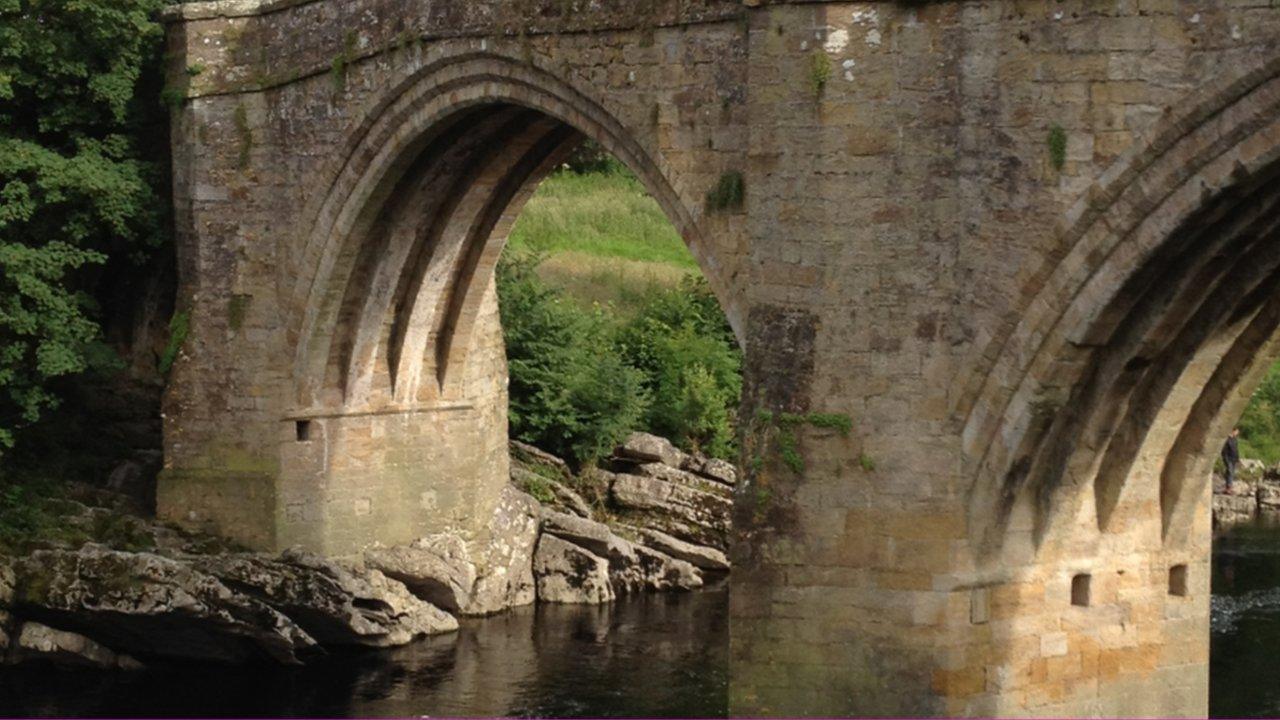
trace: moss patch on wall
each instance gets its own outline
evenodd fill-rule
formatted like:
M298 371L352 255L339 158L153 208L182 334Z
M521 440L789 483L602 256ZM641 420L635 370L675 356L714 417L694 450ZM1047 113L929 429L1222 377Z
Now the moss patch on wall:
M1047 141L1050 161L1054 169L1061 170L1064 168L1066 160L1067 142L1068 142L1065 130L1059 125L1055 124L1050 130Z
M809 83L815 97L820 97L824 92L833 72L831 59L825 51L819 49L810 54Z
M706 206L709 211L725 211L741 209L744 203L745 195L745 181L741 172L735 171L730 171L721 175L715 187L708 191L706 198Z

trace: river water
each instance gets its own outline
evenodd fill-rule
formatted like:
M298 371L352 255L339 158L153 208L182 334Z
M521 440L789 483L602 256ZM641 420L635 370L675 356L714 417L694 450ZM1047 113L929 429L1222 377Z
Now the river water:
M190 667L122 673L87 673L35 668L0 669L0 715L183 716L310 716L314 717L460 715L576 716L724 716L727 703L727 589L723 585L689 594L650 594L624 599L606 607L537 605L487 619L464 621L460 632L394 650L332 655L302 668L257 667L233 668Z
M728 653L727 592L724 585L695 593L633 597L602 607L543 606L524 608L489 619L464 621L461 632L390 651L335 654L302 668L254 667L238 668L174 667L130 673L96 673L34 668L0 669L0 715L183 716L414 716L435 715L602 716L725 716ZM1280 526L1257 525L1238 528L1215 540L1211 658L1211 711L1214 716L1280 716L1280 541Z
M1216 717L1280 717L1280 554L1280 524L1259 522L1237 527L1215 539L1212 584L1212 624L1210 670L1210 713Z

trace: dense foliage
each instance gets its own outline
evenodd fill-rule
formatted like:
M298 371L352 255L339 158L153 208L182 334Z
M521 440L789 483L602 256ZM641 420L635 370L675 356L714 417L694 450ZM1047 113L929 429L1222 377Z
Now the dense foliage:
M51 380L109 362L110 354L99 344L100 330L91 291L95 277L110 262L136 260L163 241L165 154L166 139L155 87L163 34L155 18L163 0L0 0L0 453L12 446L15 430L34 421L58 399L50 389Z
M1261 459L1269 465L1280 463L1280 363L1271 368L1261 385L1254 395L1239 423L1241 432L1240 449L1242 457Z
M653 289L636 317L626 322L617 332L617 347L625 362L643 372L645 388L651 400L644 417L644 427L652 433L669 438L686 449L695 449L714 456L729 458L733 456L735 435L734 415L742 389L741 358L734 336L714 295L701 276L689 276L676 288Z
M498 275L502 321L506 337L510 382L509 418L512 435L547 450L584 461L602 456L630 429L637 426L648 404L639 371L624 364L610 346L610 330L604 314L583 310L546 285L535 275L536 258L512 254L501 263Z
M535 272L538 257L509 252L499 267L499 290L509 363L511 435L584 465L605 455L631 430L643 429L670 437L685 447L727 457L733 452L733 416L741 386L739 352L723 316L705 283L689 281L677 288L655 289L639 316L621 323L602 308L585 309L542 281Z

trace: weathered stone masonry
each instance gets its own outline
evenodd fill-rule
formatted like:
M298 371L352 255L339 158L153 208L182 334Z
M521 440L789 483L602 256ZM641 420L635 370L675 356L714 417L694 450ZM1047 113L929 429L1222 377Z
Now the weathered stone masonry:
M750 362L744 415L755 418L738 499L732 617L732 710L752 713L1197 715L1208 708L1208 462L1278 345L1280 261L1280 10L1267 0L1024 1L904 3L564 0L226 0L178 6L169 15L181 293L192 327L166 397L166 466L159 495L162 514L263 547L304 546L335 554L451 529L480 545L505 475L505 367L491 274L510 225L532 188L583 135L602 143L636 171L688 242L745 344ZM779 413L848 416L852 433L787 416L801 468L779 456ZM747 191L741 207L707 202L712 188L740 175Z

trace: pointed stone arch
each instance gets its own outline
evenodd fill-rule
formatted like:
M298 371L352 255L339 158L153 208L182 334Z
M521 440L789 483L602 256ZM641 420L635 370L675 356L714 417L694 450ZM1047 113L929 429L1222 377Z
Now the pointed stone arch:
M309 219L291 266L299 270L289 278L290 314L299 340L294 368L299 409L336 399L320 397L326 382L335 380L333 342L344 302L354 302L347 290L373 235L382 226L413 234L404 213L438 218L443 224L429 231L449 254L410 268L410 257L421 258L426 237L392 245L390 268L372 271L373 280L396 274L414 309L391 331L392 395L397 402L412 402L425 380L423 358L434 353L434 397L457 379L479 303L516 213L540 179L584 137L595 141L630 167L669 217L709 279L735 329L741 328L740 315L697 224L701 208L673 177L661 158L649 155L607 111L555 77L502 56L473 53L442 60L423 69L393 89L358 122L331 168L315 186L304 218ZM376 315L388 312L393 295L387 282L375 285L340 371L342 402L366 400ZM404 200L406 189L417 183L417 200ZM437 206L423 207L428 197L442 197ZM426 337L434 333L438 342L428 351ZM395 197L403 208L389 207Z
M1243 407L1228 401L1247 395L1261 353L1269 346L1270 296L1278 289L1277 214L1280 209L1280 58L1255 66L1200 103L1169 114L1147 137L1113 165L1066 214L1059 231L1061 251L1049 257L1039 276L1040 289L1010 333L966 409L963 441L974 479L969 496L970 534L976 547L997 550L1015 503L1029 500L1038 538L1049 537L1053 523L1078 521L1082 486L1093 488L1093 518L1105 530L1128 477L1141 457L1159 464L1164 532L1168 538L1201 468L1222 420L1218 408ZM1171 453L1166 462L1155 459L1159 446ZM1241 281L1239 289L1223 283L1229 277ZM1153 435L1153 427L1177 427Z

